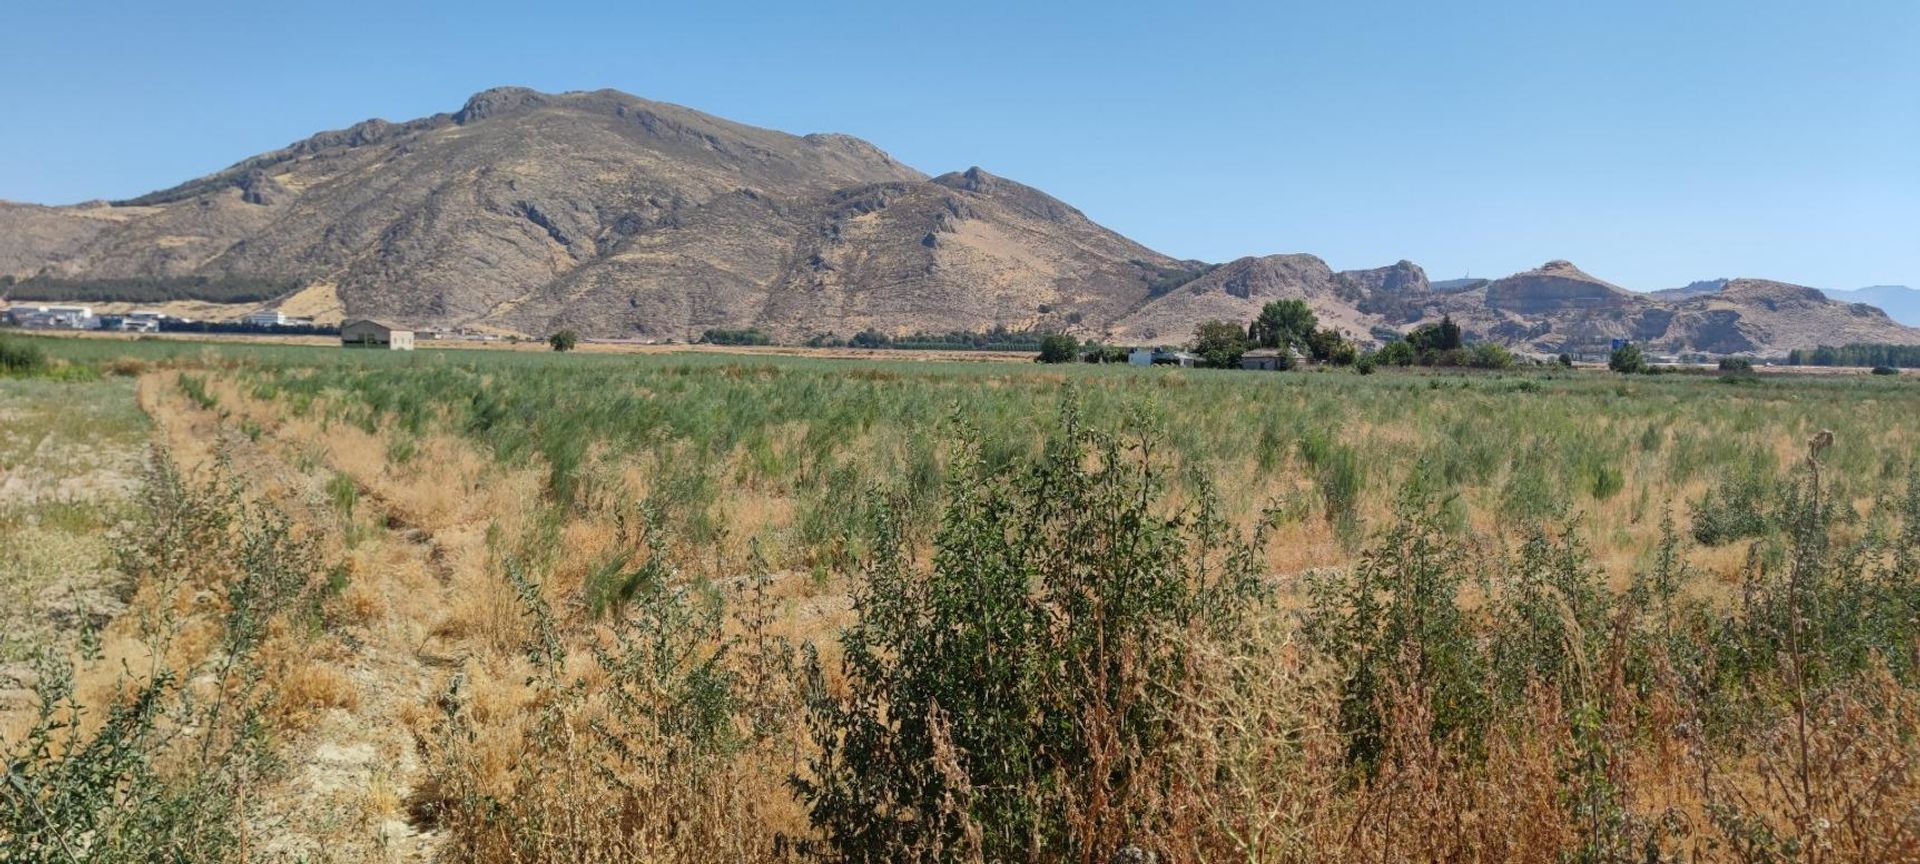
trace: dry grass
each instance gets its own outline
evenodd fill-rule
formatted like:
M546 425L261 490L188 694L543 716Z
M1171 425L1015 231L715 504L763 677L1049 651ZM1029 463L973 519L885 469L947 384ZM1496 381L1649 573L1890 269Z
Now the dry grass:
M237 460L252 498L285 512L341 568L342 586L321 605L320 624L281 622L261 650L274 692L267 717L292 757L287 781L264 793L287 828L344 857L378 858L397 821L434 834L389 847L396 858L483 861L777 861L816 836L787 782L816 745L800 727L794 682L766 679L751 653L728 657L726 668L751 682L752 699L730 719L738 740L724 751L704 752L645 718L674 704L671 686L631 676L619 636L640 637L630 610L594 615L586 594L596 571L641 566L650 551L631 526L658 483L656 454L596 444L587 452L581 496L561 507L546 499L546 469L538 458L502 465L470 438L440 427L421 434L339 420L330 394L297 417L280 401L256 398L243 375L209 374L210 409L181 396L176 367L140 373L137 396L181 465ZM1321 513L1314 471L1291 441L1269 470L1242 452L1209 464L1245 482L1226 489L1228 511L1243 528L1267 502L1305 502L1267 536L1264 567L1282 589L1272 617L1248 644L1202 644L1179 696L1178 735L1131 798L1133 821L1088 802L1061 817L1103 847L1134 843L1174 861L1640 861L1649 848L1674 860L1920 861L1920 719L1914 693L1883 672L1820 694L1799 718L1768 721L1736 751L1705 744L1683 685L1620 695L1617 670L1595 669L1581 687L1610 694L1606 716L1585 715L1557 689L1542 684L1479 746L1445 738L1417 686L1384 699L1388 748L1372 772L1354 766L1339 729L1338 674L1299 643L1294 617L1300 573L1351 566L1361 542ZM726 533L705 543L673 541L676 582L727 598L734 613L682 663L694 664L727 639L768 638L815 646L828 669L838 668L837 635L853 618L846 572L808 572L790 559L761 587L745 577L757 545L792 536L809 492L791 477L756 473L743 447L718 460L719 491L704 506ZM1659 506L1699 499L1716 478L1666 476L1672 437L1653 455L1628 452L1619 464L1627 486L1608 498L1581 497L1579 531L1614 589L1644 567L1660 535ZM217 644L219 565L189 583L142 585L132 610L172 609L185 622L160 648L178 664L205 660ZM1462 535L1487 557L1512 550L1523 539L1500 493L1520 468L1506 464L1461 497ZM1735 602L1751 541L1685 550L1697 572L1686 593L1718 604ZM1343 441L1372 456L1435 447L1431 429L1376 420L1348 424ZM1356 513L1362 526L1388 521L1407 466L1374 461ZM376 753L378 764L314 793L319 745ZM141 666L154 649L126 617L104 633L102 667ZM1743 431L1748 442L1786 464L1798 458L1804 423ZM124 698L128 682L100 672L80 683L89 705ZM795 422L768 435L776 458L797 455L808 428ZM879 453L896 445L884 427L848 439L841 453ZM344 476L359 496L349 513L330 504L326 484ZM1913 432L1891 428L1870 445L1890 452L1913 446ZM1638 437L1635 425L1601 418L1612 436ZM1878 502L1861 488L1854 507L1869 516ZM558 651L544 660L538 649L550 635ZM749 730L755 712L778 722ZM981 387L1027 386L995 378Z

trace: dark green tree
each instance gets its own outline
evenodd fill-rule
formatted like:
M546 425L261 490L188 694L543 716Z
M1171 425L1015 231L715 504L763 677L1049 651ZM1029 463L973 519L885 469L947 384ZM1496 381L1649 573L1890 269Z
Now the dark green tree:
M1317 326L1317 318L1305 302L1299 299L1288 299L1266 303L1249 327L1248 336L1258 347L1269 348L1304 347Z
M1422 355L1432 352L1443 352L1461 348L1463 344L1463 334L1460 327L1447 315L1439 322L1420 326L1407 335L1406 340L1415 352Z
M1315 361L1332 363L1336 365L1347 365L1353 362L1357 352L1354 345L1338 332L1331 328L1315 329L1308 338L1307 343L1309 356Z
M1633 343L1627 343L1614 350L1610 356L1608 366L1612 371L1624 374L1640 374L1648 371L1648 367L1643 354L1639 346Z
M1052 364L1072 362L1077 359L1079 346L1072 337L1064 334L1049 334L1041 339L1038 362Z
M1404 367L1414 365L1418 358L1418 352L1410 342L1402 340L1387 342L1377 353L1377 359L1379 363Z
M1201 324L1196 328L1193 345L1194 351L1202 357L1207 365L1214 368L1233 368L1238 366L1241 358L1249 348L1246 337L1238 326L1225 321L1213 320Z
M549 336L548 343L554 351L559 352L571 351L577 346L579 335L573 330L561 330Z

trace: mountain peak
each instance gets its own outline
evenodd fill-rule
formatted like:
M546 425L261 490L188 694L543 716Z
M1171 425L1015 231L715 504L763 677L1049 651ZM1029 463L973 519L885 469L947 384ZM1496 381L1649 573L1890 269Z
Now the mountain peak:
M462 125L489 117L547 104L552 97L529 88L516 86L502 86L481 91L470 97L453 117L454 122Z
M990 193L1001 183L1001 179L977 166L973 166L962 172L952 172L935 177L933 182L958 190L985 194Z

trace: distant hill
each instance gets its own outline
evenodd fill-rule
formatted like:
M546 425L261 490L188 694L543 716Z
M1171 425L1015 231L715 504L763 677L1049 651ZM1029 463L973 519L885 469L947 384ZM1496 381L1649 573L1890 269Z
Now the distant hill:
M1906 286L1892 285L1880 285L1851 290L1826 289L1824 293L1831 298L1844 302L1870 304L1883 310L1894 320L1909 326L1920 327L1920 291Z
M1431 281L1415 262L1339 272L1309 253L1247 257L1220 264L1176 259L1110 231L1056 197L977 167L931 177L859 139L839 134L792 135L610 90L549 94L510 86L476 93L459 110L401 122L370 120L243 160L222 171L128 200L55 207L0 202L0 298L175 300L284 303L304 314L371 316L420 327L471 327L537 336L567 327L593 337L685 340L711 329L757 328L784 342L877 329L897 336L919 331L1053 330L1117 341L1179 342L1211 317L1244 323L1274 298L1304 298L1324 321L1364 338L1451 315L1476 336L1547 354L1632 338L1659 350L1775 353L1825 342L1920 342L1920 331L1896 324L1871 307L1829 300L1814 290L1759 280L1718 280L1652 296L1628 292L1560 260L1506 278Z
M1605 353L1615 338L1636 341L1661 354L1693 352L1782 356L1794 347L1855 342L1920 343L1920 330L1899 325L1873 307L1830 300L1813 288L1757 279L1728 279L1718 291L1685 297L1664 297L1631 292L1585 272L1567 261L1552 261L1534 269L1495 280L1477 280L1448 292L1437 291L1411 261L1368 271L1334 271L1316 256L1297 254L1238 259L1153 300L1116 325L1118 336L1147 340L1186 335L1195 320L1216 319L1248 321L1266 301L1284 298L1304 298L1320 319L1361 338L1380 329L1402 330L1449 315L1472 336L1539 353Z

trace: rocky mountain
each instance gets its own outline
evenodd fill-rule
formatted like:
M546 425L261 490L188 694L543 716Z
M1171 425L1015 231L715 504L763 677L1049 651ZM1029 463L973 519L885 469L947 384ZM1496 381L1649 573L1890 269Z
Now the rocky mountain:
M1920 327L1920 290L1900 285L1880 285L1851 290L1825 289L1824 294L1833 299L1850 303L1865 303L1883 309L1893 320L1909 326Z
M1320 318L1359 338L1451 317L1473 337L1494 340L1534 353L1604 353L1616 338L1639 342L1660 354L1693 352L1779 355L1795 347L1852 342L1920 343L1920 330L1900 325L1872 306L1831 301L1815 289L1758 279L1732 279L1716 292L1677 297L1633 293L1559 260L1505 278L1452 284L1449 291L1436 290L1416 265L1406 262L1377 270L1336 272L1312 255L1282 255L1231 262L1143 306L1116 326L1120 335L1138 339L1185 333L1185 322L1210 318L1247 321L1268 300L1290 297L1304 298Z
M790 135L608 90L557 94L503 87L474 95L457 111L398 123L374 120L319 134L187 183L124 201L57 207L0 203L1 295L79 299L100 288L199 301L270 297L300 314L375 316L424 327L463 326L538 336L565 327L596 337L685 340L709 328L760 328L785 341L872 328L892 332L1037 328L1119 340L1178 342L1207 318L1245 321L1273 298L1302 297L1327 321L1362 338L1452 314L1473 334L1544 352L1632 337L1664 349L1778 352L1840 337L1920 343L1920 332L1795 286L1738 279L1715 293L1673 297L1631 294L1560 261L1503 279L1433 282L1412 262L1342 272L1305 253L1245 258L1219 265L1173 259L1112 232L1046 193L976 168L930 177L863 141L839 134Z
M320 134L185 184L126 201L69 207L0 205L0 273L42 284L79 279L274 279L332 289L347 312L426 326L482 326L537 335L565 325L599 337L686 338L710 327L762 327L789 339L822 332L1038 326L1113 319L1148 297L1152 286L1195 269L1108 231L1057 199L978 169L930 178L863 141L843 135L791 136L612 91L550 95L514 87L477 93L459 111L401 123L374 120Z

